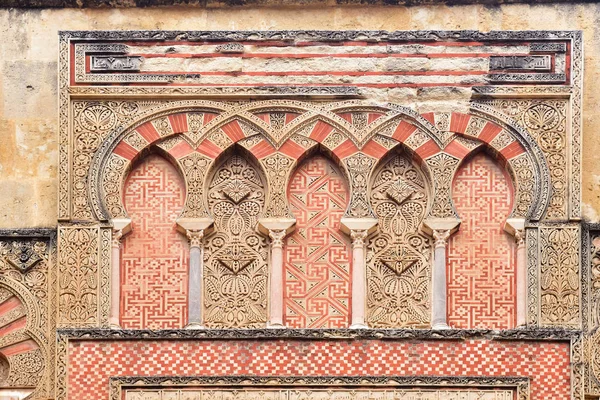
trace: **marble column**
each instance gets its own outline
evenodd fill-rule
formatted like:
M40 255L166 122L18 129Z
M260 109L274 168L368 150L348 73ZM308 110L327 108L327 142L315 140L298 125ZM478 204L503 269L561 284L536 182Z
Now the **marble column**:
M188 277L188 322L185 329L200 329L204 328L203 324L202 307L203 268L203 244L204 230L200 229L196 230L188 230L186 234L190 244L189 276Z
M179 218L176 222L178 230L188 238L190 246L190 252L188 278L188 320L185 329L203 329L203 295L202 291L203 287L203 238L210 233L214 221L210 218Z
M269 298L269 319L267 325L268 328L285 328L283 317L284 289L283 276L283 240L288 233L292 230L295 224L295 219L283 218L265 218L259 220L259 229L271 238L270 255Z
M432 273L432 289L431 308L432 312L431 325L432 329L449 329L447 321L447 244L450 236L457 230L461 220L454 218L445 218L443 219L433 218L424 221L423 226L424 230L434 238L434 255Z
M527 324L527 280L526 271L527 267L526 262L525 237L525 229L520 229L515 232L515 238L517 246L516 257L516 287L517 291L516 298L516 304L517 312L516 323L517 327L525 327Z
M112 232L111 251L111 274L110 285L111 289L110 296L109 326L114 329L120 329L120 285L121 287L120 278L121 272L120 268L121 254L121 246L123 237L131 231L131 221L128 219L116 219L112 221L113 228Z
M516 253L516 327L525 327L527 324L527 265L525 243L525 218L507 218L504 229L508 233L514 237L517 246Z
M352 240L352 288L351 311L351 329L368 328L366 321L366 264L364 247L368 233L366 230L352 230L350 235Z
M285 328L283 321L283 297L284 293L283 288L283 239L286 234L286 230L269 230L269 236L271 239L271 265L270 288L269 327L275 328L278 327Z
M342 218L341 223L342 230L350 236L352 240L352 261L351 274L352 278L351 282L352 286L351 307L351 320L349 328L354 329L361 329L368 328L366 308L366 293L367 289L366 278L366 267L365 246L368 235L374 231L378 221L373 218Z
M446 251L447 245L447 241L450 236L450 230L433 230L434 246L434 262L432 272L432 319L431 321L432 329L448 329L447 318L447 256Z

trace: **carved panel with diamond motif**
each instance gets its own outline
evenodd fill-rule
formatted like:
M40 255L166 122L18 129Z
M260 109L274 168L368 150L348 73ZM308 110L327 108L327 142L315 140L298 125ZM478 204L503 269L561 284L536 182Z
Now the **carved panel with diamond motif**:
M205 293L204 297L205 319L206 325L210 327L263 327L267 319L267 248L265 239L256 232L258 219L264 210L265 202L265 185L258 169L243 156L234 154L219 165L211 178L207 192L209 210L214 219L215 233L207 239L205 254L204 281Z
M427 193L425 179L405 154L395 154L378 168L374 175L370 196L372 205L379 222L379 232L370 240L367 273L367 294L368 322L371 327L425 326L429 324L430 316L430 283L432 248L430 239L420 232L420 226L425 216L427 207Z

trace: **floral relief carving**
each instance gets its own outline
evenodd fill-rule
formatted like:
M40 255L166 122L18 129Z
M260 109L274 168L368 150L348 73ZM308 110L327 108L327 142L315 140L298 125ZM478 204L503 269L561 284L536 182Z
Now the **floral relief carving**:
M590 237L590 277L591 281L590 294L590 302L591 306L590 315L590 324L592 327L596 327L600 326L600 236L596 235ZM600 373L600 367L598 371Z
M207 194L209 210L214 219L215 233L207 238L205 254L205 301L205 324L210 327L263 327L267 319L267 245L265 239L256 232L258 218L263 212L265 204L265 185L256 167L239 155L235 154L222 163L211 178Z
M104 173L103 178L104 203L110 216L113 218L122 218L128 216L122 202L122 181L124 178L126 169L130 163L119 155L112 153L107 163L107 167Z
M351 193L350 204L345 214L345 217L351 217L360 218L373 216L373 212L369 204L368 195L368 177L375 163L374 159L362 153L357 153L343 160L349 174L351 189Z
M421 223L425 216L427 205L427 195L424 178L405 154L396 154L376 170L370 195L372 205L379 222L379 232L370 240L367 273L367 292L368 322L370 326L379 327L419 326L429 324L431 240L419 231Z
M22 353L14 355L8 358L8 361L10 365L10 374L7 380L8 385L15 387L35 387L40 380L44 367L44 359L41 351L39 348L32 351Z
M493 100L482 103L490 105L521 123L537 142L545 156L551 172L550 176L552 189L549 205L545 217L552 219L566 218L567 214L568 191L567 166L567 125L566 112L567 102L563 100L512 100Z
M261 160L261 164L265 167L270 186L270 194L267 208L264 214L265 217L286 217L291 218L293 217L289 209L286 199L286 192L287 178L294 163L294 160L280 153L276 153Z
M193 218L208 216L204 202L204 195L203 190L205 177L209 166L211 162L209 158L204 156L199 153L192 153L178 160L183 171L187 188L186 203L181 216Z
M60 228L59 233L59 253L58 257L59 269L59 305L58 322L59 326L69 326L94 325L98 324L98 258L99 244L97 228Z
M580 261L579 243L580 237L578 227L562 227L558 228L540 228L540 299L541 325L577 326L580 321L579 267Z
M430 213L432 216L442 218L455 216L450 197L451 184L451 180L455 170L459 163L458 159L445 153L440 153L426 160L427 165L431 168L434 182L435 194Z

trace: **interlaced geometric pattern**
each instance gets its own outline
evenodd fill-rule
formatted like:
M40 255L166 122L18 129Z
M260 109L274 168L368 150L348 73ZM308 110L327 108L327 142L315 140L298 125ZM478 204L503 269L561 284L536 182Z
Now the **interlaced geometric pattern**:
M570 367L569 343L536 341L508 341L471 338L457 341L441 340L415 341L405 340L319 340L278 339L272 340L160 340L156 341L122 340L113 341L107 340L77 341L70 342L68 350L68 400L108 399L109 376L206 376L240 375L323 376L347 375L399 376L452 376L456 377L483 376L523 376L531 379L531 400L557 400L570 399Z
M460 230L449 239L448 250L448 323L453 328L482 328L505 329L515 327L515 241L503 229L504 222L511 212L512 204L512 188L507 177L496 163L484 153L480 153L460 168L453 183L453 200L461 221Z
M122 250L121 323L123 328L147 328L151 329L170 328L181 328L186 324L187 294L187 281L189 252L187 241L176 230L175 220L181 211L185 200L185 184L174 167L164 159L155 155L151 155L135 168L130 174L125 185L124 194L125 205L132 222L132 233L125 238Z
M329 160L319 156L310 159L300 166L290 181L288 196L292 211L296 219L296 227L294 233L286 239L284 274L285 285L284 296L284 317L286 326L296 328L338 328L347 327L349 323L350 283L350 241L340 230L340 220L343 215L348 202L348 189L340 172Z

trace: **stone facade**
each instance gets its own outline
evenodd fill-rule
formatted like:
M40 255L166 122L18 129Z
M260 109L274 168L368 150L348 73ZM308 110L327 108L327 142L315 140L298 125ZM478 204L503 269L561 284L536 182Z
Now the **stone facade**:
M111 25L107 31L65 30L57 34L57 168L31 175L20 184L40 185L45 173L54 190L36 189L21 207L23 216L1 222L11 228L0 232L0 396L39 399L338 399L347 398L492 399L582 399L600 395L597 289L600 227L581 218L593 219L595 202L585 186L593 172L583 157L595 148L582 129L589 124L584 93L584 34L579 30L372 30L369 23L357 22L358 31L334 22L335 30L309 31L328 10L315 12L316 21L281 27L297 30L126 30ZM57 214L35 216L28 207L55 191ZM6 184L19 175L13 155L6 154L0 163L7 166ZM14 10L3 12L4 18L30 18L39 11ZM1 83L29 81L11 67ZM101 15L110 11L47 10L52 17L80 12ZM3 115L18 119L19 109L5 102ZM164 15L183 15L182 10L166 9ZM144 10L122 10L127 17ZM54 226L50 229L22 228L37 225ZM502 6L507 14L521 6ZM39 47L33 55L52 53Z

